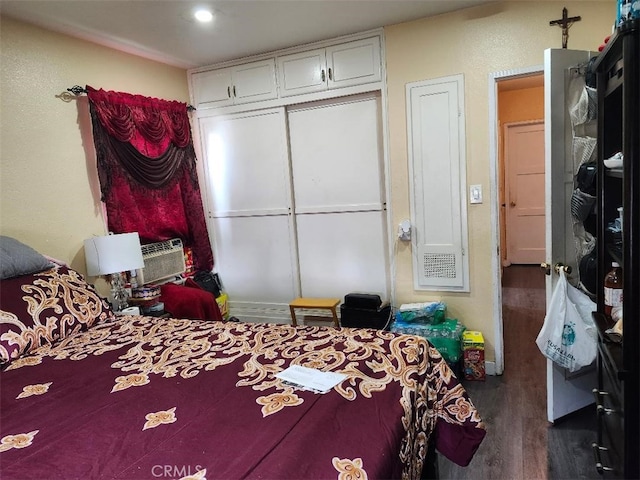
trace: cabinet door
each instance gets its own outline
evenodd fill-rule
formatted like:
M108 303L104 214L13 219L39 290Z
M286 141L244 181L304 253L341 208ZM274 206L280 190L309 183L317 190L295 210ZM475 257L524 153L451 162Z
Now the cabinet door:
M224 106L233 104L231 88L232 84L232 68L220 69L196 73L192 74L191 78L194 101L196 108L201 109Z
M326 49L328 83L329 89L338 88L367 83L381 81L380 45L378 36L373 38L366 39L333 46Z
M278 57L278 65L280 84L280 96L288 96L325 90L327 86L326 57L325 49L316 50Z
M462 75L453 76L409 83L406 86L406 108L408 113L409 177L414 180L410 184L413 262L415 290L450 291L469 292L469 274L468 237L466 196L466 172L464 100L464 80Z
M200 119L200 135L204 150L210 231L212 235L216 265L229 295L231 312L242 304L277 304L284 306L298 295L298 282L295 267L297 261L291 211L291 193L288 146L286 136L286 120L283 108Z
M604 478L624 478L623 466L624 452L624 411L622 401L624 395L622 389L624 385L615 378L617 369L609 364L611 358L607 353L608 345L600 343L599 347L598 368L599 386L596 397L596 408L599 434L598 443L607 450L599 450L600 461L603 467Z
M386 211L384 203L383 153L381 147L380 115L381 109L380 96L371 96L339 99L321 104L315 103L290 109L288 113L300 271L301 292L303 296L342 296L351 291L367 292L390 298Z
M277 89L275 77L275 61L273 58L263 61L255 62L238 66L233 68L232 77L233 81L232 92L235 103L245 103L265 100L277 98Z

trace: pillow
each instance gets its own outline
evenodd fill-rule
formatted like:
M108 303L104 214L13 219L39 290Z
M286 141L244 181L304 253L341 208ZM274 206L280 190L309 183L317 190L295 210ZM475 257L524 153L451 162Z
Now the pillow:
M51 262L32 248L24 244L13 238L5 236L0 236L0 280L2 280L18 276L42 271L51 267Z
M115 317L107 301L99 296L92 285L88 284L79 273L67 267L60 266L40 272L7 279L0 282L0 364L4 368L9 363L41 346L54 343L73 333L87 329L96 323Z

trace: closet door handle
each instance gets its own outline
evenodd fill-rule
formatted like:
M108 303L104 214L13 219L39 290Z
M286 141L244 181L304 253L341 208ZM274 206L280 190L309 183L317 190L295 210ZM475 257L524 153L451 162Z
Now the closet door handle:
M332 77L332 69L330 68L328 68L328 76L329 80L330 80L334 79Z
M323 68L321 71L321 78L322 82L325 82L326 78L325 75L325 71Z

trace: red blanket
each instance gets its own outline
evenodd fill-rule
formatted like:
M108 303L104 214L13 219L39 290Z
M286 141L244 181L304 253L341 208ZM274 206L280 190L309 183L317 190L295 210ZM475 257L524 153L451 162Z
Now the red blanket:
M183 318L203 320L223 320L222 316L216 301L212 293L202 289L190 279L187 279L185 286L169 283L161 286L161 296L160 300L164 303L166 311L170 313L173 318Z

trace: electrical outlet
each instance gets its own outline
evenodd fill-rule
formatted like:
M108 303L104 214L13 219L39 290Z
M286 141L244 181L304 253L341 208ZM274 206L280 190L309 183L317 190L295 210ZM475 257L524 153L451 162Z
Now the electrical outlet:
M470 188L470 203L473 204L480 204L483 202L482 193L482 185L477 184L479 185L471 185Z

